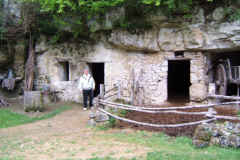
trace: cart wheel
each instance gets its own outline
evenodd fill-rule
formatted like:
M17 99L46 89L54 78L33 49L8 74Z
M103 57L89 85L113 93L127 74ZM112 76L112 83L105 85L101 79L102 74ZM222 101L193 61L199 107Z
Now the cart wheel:
M215 80L216 90L216 94L222 95L226 95L227 87L227 80L226 71L223 65L221 64L220 63L217 67L216 71Z

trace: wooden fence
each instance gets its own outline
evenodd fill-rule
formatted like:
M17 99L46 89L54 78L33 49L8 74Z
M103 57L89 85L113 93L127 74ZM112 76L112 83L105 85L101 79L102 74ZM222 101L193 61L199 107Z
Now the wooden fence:
M151 108L141 107L130 105L115 103L107 101L108 98L114 96L118 95L118 98L121 98L121 91L120 82L118 82L118 87L115 87L105 92L101 91L100 90L100 95L94 98L94 107L98 108L101 112L105 113L108 115L120 120L124 121L141 125L145 125L155 127L179 127L193 125L204 123L206 123L220 119L240 120L240 117L235 117L219 115L216 115L217 113L214 108L216 107L214 106L239 104L240 102L232 102L216 103L218 104L213 103L215 98L219 98L219 95L214 95L208 94L209 104L204 105L186 106L175 107L159 108ZM193 122L179 124L167 125L162 125L145 123L132 120L131 120L117 116L105 110L101 107L98 106L106 106L114 108L141 112L148 113L156 114L157 113L168 113L198 115L204 115L210 119ZM204 112L191 112L179 111L177 110L192 109L194 108L208 108L208 111ZM104 94L117 90L118 92L111 95L105 97ZM240 97L233 97L233 100L240 100ZM230 96L227 96L227 99L230 99ZM220 97L222 99L225 97L223 96ZM100 89L103 88L104 87L100 87Z
M6 98L1 95L0 96L0 106L5 105L3 106L8 106L6 105L10 106L10 104L7 100Z

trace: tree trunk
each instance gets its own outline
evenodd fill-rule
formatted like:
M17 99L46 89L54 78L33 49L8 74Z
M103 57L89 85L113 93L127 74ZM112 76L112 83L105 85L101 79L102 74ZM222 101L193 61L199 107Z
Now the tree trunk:
M33 45L33 39L31 35L31 34L30 32L29 46L29 50L28 59L26 63L25 74L25 86L24 91L32 91L33 87L34 74L35 66L35 53Z

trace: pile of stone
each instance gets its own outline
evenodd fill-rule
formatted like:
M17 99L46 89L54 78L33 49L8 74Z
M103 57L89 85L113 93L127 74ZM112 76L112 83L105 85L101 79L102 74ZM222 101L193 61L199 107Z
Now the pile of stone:
M208 123L204 123L198 126L194 134L192 142L195 147L199 147L214 146L231 147L240 148L240 123L235 124L230 122L226 122L222 124Z
M94 112L96 113L90 113L89 118L90 116L90 119L87 124L87 125L91 126L95 126L100 127L100 126L109 127L110 124L108 123L109 117L107 114L99 112L99 111Z

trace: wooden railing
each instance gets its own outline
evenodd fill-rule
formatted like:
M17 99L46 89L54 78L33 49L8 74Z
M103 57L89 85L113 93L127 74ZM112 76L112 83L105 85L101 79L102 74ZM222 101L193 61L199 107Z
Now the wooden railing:
M108 115L118 119L124 121L141 125L145 125L155 127L179 127L193 125L204 123L206 123L220 119L240 120L240 117L225 116L221 115L216 115L217 113L215 110L215 106L228 105L239 104L240 102L234 102L214 103L212 102L215 102L215 98L218 98L218 96L215 96L208 94L209 102L210 103L205 105L185 106L176 107L160 108L153 108L139 107L131 105L122 104L110 102L106 100L108 98L115 95L118 95L118 98L122 96L119 95L121 92L120 82L118 86L111 89L105 92L100 92L103 94L94 98L94 107L98 108L101 112L105 113ZM99 106L101 105L106 106L114 108L128 110L154 114L159 113L168 113L198 115L204 115L210 119L193 122L179 124L167 125L163 125L151 124L142 122L138 122L133 120L131 120L117 116L107 111L100 107ZM196 108L209 108L208 111L204 112L191 112L177 111L180 110L189 109L193 109ZM108 93L108 92L116 90L118 87L118 93L114 93L104 98L104 94ZM234 100L240 100L240 98L238 97L233 97ZM224 98L222 95L220 98Z

